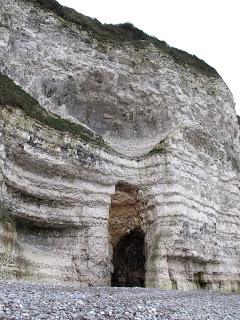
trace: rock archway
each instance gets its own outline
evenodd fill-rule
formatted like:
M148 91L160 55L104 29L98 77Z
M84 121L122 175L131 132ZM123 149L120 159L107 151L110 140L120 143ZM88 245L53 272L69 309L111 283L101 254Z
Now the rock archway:
M111 280L112 286L123 286L130 287L135 286L144 287L145 281L145 235L142 227L143 221L143 206L139 198L138 188L129 184L120 182L116 186L115 194L112 197L109 219L109 231L112 250L112 263L113 267Z

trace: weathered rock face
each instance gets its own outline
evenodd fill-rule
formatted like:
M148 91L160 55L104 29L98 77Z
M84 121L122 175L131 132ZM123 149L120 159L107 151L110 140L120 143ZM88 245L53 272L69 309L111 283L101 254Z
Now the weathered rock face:
M76 283L82 286L111 284L111 275L116 267L113 262L115 251L126 238L135 243L128 248L135 248L144 234L144 250L136 250L141 257L130 272L122 272L121 276L125 278L118 281L127 285L126 275L131 274L131 284L138 278L145 282L145 286L185 289L201 287L229 290L239 290L240 275L239 132L232 95L218 74L208 66L202 67L202 62L190 56L185 64L175 59L173 53L162 49L155 44L140 40L141 47L135 45L135 41L118 44L99 40L83 26L72 24L48 10L44 10L30 1L16 0L0 1L0 71L11 78L35 98L43 108L3 77L0 93L0 190L1 212L0 231L1 277L43 281L55 281ZM121 262L121 252L117 256L118 264L125 263L126 254ZM6 95L7 89L12 86L10 95ZM16 101L11 98L17 92Z

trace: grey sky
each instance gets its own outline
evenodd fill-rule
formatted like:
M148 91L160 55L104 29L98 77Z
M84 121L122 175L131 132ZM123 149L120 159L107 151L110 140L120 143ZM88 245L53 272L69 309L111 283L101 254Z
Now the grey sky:
M89 0L85 1L79 0L57 0L62 4L66 6L71 7L84 14L93 17L104 23L113 23L130 22L147 33L167 42L170 45L196 55L205 61L216 69L225 81L232 92L235 100L237 113L240 114L240 83L239 79L240 67L240 42L239 38L240 22L240 0L200 0L126 0L117 1L109 0Z

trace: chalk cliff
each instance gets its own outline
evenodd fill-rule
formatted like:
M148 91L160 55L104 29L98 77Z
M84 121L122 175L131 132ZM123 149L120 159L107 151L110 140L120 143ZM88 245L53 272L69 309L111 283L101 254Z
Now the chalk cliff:
M199 59L146 35L128 23L118 26L102 25L97 21L83 16L52 1L0 0L0 203L0 239L1 277L39 281L56 281L82 285L135 285L177 289L208 288L232 291L240 289L240 226L239 175L240 169L239 146L239 131L232 94L216 71Z

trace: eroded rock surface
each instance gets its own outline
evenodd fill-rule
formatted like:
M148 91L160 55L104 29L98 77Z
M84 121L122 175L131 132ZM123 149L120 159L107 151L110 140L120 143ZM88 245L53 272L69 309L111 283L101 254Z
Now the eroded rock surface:
M116 244L133 231L140 230L144 233L145 276L145 286L179 289L202 288L229 290L239 290L240 277L239 174L239 132L232 95L219 75L208 66L199 68L189 62L177 61L174 56L154 43L140 40L141 46L136 46L134 41L124 41L120 43L101 41L81 25L77 26L49 11L37 6L34 1L12 0L8 1L0 0L0 71L12 79L37 100L40 105L3 76L0 94L4 95L10 86L12 91L1 100L0 117L0 184L1 216L0 229L1 277L43 281L56 281L68 283L77 283L83 286L111 285L112 261Z

